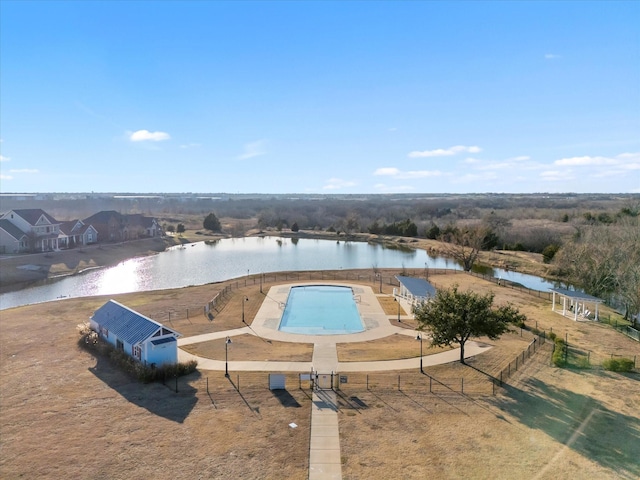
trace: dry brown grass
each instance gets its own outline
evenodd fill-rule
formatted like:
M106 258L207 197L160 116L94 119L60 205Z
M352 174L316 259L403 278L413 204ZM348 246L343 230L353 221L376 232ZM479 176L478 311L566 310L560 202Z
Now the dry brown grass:
M287 376L288 391L277 395L267 389L266 373L234 373L228 381L221 372L202 372L180 380L177 394L172 383L141 385L77 347L76 325L85 321L108 297L68 299L0 312L0 477L113 479L153 477L158 479L215 478L307 478L311 403L309 390L299 390L295 375ZM344 478L545 478L567 477L608 479L640 477L636 446L640 443L640 403L638 374L624 375L595 371L560 370L549 366L549 351L541 351L509 380L509 385L492 396L489 377L503 368L532 340L530 333L515 331L492 343L493 348L474 358L468 367L457 363L424 369L433 380L415 370L382 374L350 374L340 391L339 420ZM153 318L166 319L168 310L176 312L170 323L182 333L203 333L241 326L241 299L246 295L245 313L249 324L262 299L257 286L239 286L211 322L200 308L225 285L214 284L200 287L113 296L117 300ZM438 287L458 283L461 288L496 292L496 302L511 301L530 317L528 323L569 337L569 341L597 351L614 351L640 355L639 345L602 324L574 322L550 311L549 302L463 274L432 276ZM397 356L405 346L391 340L350 352L340 346L342 358L371 356L379 349L379 359ZM400 340L417 355L417 341L409 337ZM178 309L194 308L189 318L178 317ZM277 345L278 356L290 355L288 345ZM210 347L220 359L219 343ZM243 348L244 337L232 346Z
M232 342L228 348L229 360L258 361L277 361L310 362L313 354L313 344L279 342L272 340L264 340L258 337L246 334L233 337ZM220 339L184 346L184 350L195 355L211 359L224 360L225 356L225 339Z
M370 341L354 343L345 343L337 345L338 358L339 362L361 361L392 360L420 357L420 342L413 337L409 337L405 335L396 334L389 337ZM446 347L431 347L426 337L423 341L423 354L426 356L451 349Z

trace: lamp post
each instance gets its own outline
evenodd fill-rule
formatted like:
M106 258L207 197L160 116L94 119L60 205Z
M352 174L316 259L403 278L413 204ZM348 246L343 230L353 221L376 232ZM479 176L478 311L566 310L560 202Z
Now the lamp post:
M400 322L400 314L401 310L400 301L396 298L393 299L398 303L397 321Z
M423 351L422 336L419 332L415 340L419 340L420 342L420 372L423 373Z
M225 344L225 377L229 379L228 366L228 345L232 343L232 342L230 337L226 337Z
M379 281L379 293L382 293L382 277L381 273L377 273L376 276L378 277Z
M249 301L248 297L243 297L242 306L242 321L245 325L246 324L245 319L245 302Z
M263 293L263 278L264 274L262 272L260 275L260 293Z

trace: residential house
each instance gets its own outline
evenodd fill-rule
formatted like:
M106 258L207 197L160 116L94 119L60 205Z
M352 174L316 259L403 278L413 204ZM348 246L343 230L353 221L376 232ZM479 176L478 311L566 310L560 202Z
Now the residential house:
M27 248L20 247L20 244L24 245L25 240L23 235L20 240L15 238L16 232L11 233L3 229L6 235L2 235L2 239L7 241L7 243L2 243L1 247L8 252L13 252L17 247L19 251L50 251L59 249L58 240L60 223L47 213L40 209L19 209L11 210L3 215L1 219L6 220L26 235ZM16 246L16 239L18 243Z
M146 217L141 214L130 214L124 216L124 239L135 239L147 237L153 237L161 235L161 229L155 218L150 217Z
M123 215L115 211L101 211L83 220L83 223L87 225L92 225L96 230L99 238L101 242L118 242L124 240L123 229L124 231L124 224Z
M110 343L117 349L122 351L146 365L154 365L158 367L178 363L177 338L181 335L175 331L111 299L97 310L90 319L90 328L96 332L102 338Z
M86 225L80 220L69 221L61 222L60 227L59 244L60 248L73 248L76 246L80 246L87 245L98 242L98 231L91 225Z
M7 253L17 253L29 251L29 238L26 233L21 230L15 225L8 220L3 218L4 219L0 219L0 253L4 254Z
M140 214L131 214L125 215L113 210L111 211L101 211L83 220L84 223L92 225L97 230L100 241L111 242L118 242L158 236L162 235L162 231L155 218L150 217L146 217Z

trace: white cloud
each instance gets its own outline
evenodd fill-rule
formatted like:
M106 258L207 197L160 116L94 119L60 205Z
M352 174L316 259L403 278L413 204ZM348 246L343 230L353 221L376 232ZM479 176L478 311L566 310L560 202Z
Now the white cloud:
M617 155L617 158L624 159L624 160L629 159L636 160L640 160L640 152L636 152L632 153L624 153Z
M12 176L8 175L0 174L0 179L3 180L12 180L13 178Z
M463 163L471 165L478 164L482 162L483 161L472 157L467 157L463 162Z
M8 172L13 173L39 173L39 170L35 169L12 169Z
M566 181L572 180L576 179L571 170L565 172L558 170L548 170L540 173L540 178L541 176L544 180L551 181Z
M530 157L528 156L517 156L515 157L514 157L507 159L507 161L518 162L522 162L530 160Z
M168 133L159 131L153 132L146 130L139 130L129 134L129 138L132 142L147 141L162 141L167 140L171 138Z
M561 55L549 53L548 53L544 55L544 58L548 60L557 59L561 58Z
M380 176L394 176L398 174L400 170L394 167L382 167L384 168L379 168L374 171L373 175Z
M442 172L435 170L406 171L402 171L397 168L393 167L385 167L383 168L379 168L374 171L372 175L379 176L387 176L392 177L398 179L415 179L431 177L441 176Z
M451 156L464 152L469 153L478 153L482 151L481 147L475 146L455 146L445 149L440 149L420 151L412 151L407 155L411 158L417 158Z
M5 156L0 155L0 162L10 161L10 158Z
M196 148L201 146L201 144L199 143L188 143L190 144L186 144L180 145L180 148L183 149Z
M339 178L332 178L327 181L327 184L322 189L329 190L333 190L345 188L352 187L357 185L357 183L352 181L346 181Z
M266 140L258 140L258 141L247 143L249 144L244 145L244 152L237 157L238 159L243 160L255 157L264 155L267 153L265 148L266 146Z
M555 161L554 164L560 166L582 166L605 165L612 165L620 163L618 160L612 158L597 156L583 156L581 157L573 157L560 159Z

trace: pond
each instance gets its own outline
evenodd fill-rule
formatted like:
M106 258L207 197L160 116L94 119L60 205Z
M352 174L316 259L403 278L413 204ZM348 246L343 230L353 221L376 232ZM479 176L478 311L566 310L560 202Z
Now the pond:
M49 301L61 298L102 295L175 288L217 282L252 274L282 271L328 270L381 268L403 268L414 269L437 268L462 269L455 261L442 257L429 256L425 250L387 248L378 244L324 240L269 237L229 238L212 242L201 242L174 247L156 255L131 259L114 266L46 282L29 288L0 295L0 310L22 305ZM497 269L491 269L484 273L512 281L535 290L546 290L553 287L552 283L538 277Z

